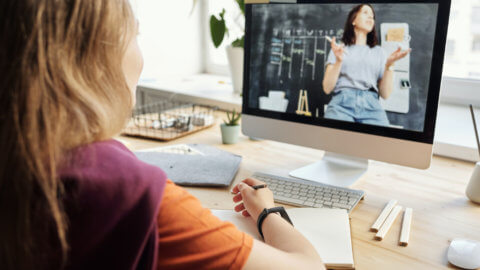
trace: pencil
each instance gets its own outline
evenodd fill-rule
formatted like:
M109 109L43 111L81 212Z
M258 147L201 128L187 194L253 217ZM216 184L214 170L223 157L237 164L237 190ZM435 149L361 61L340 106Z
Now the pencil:
M472 118L472 120L474 128L477 144L477 149L479 152L479 156L480 154L480 144L479 137L478 133L477 128L475 117L472 104L469 105Z
M265 184L261 184L263 185L255 185L251 187L256 190L263 188L267 188L267 185Z

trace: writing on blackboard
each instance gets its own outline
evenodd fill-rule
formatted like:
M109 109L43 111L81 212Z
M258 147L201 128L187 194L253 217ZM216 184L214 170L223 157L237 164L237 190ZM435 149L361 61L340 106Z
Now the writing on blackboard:
M315 80L316 74L316 65L324 66L326 61L326 54L329 43L326 38L336 36L339 40L343 34L343 29L316 29L294 28L284 29L278 28L274 28L271 40L270 53L270 64L278 66L278 77L282 77L282 73L286 68L288 71L288 78L292 79L292 72L300 72L300 77L304 78L304 74L310 75L311 80Z

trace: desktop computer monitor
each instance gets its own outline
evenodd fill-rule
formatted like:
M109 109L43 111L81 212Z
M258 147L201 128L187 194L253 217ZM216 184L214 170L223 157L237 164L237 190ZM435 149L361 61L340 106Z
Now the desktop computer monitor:
M419 168L429 168L431 158L450 7L450 0L421 0L371 1L315 0L247 1L243 93L243 111L242 132L248 136L267 139L325 150L326 154L321 161L290 172L295 177L343 186L349 186L364 173L370 159Z

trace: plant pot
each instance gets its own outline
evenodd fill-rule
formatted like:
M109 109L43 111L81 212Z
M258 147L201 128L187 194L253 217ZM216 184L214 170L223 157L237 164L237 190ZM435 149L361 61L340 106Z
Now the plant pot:
M243 78L243 73L244 53L244 49L240 47L234 47L230 45L226 47L226 51L229 64L229 66L234 93L239 94L242 92Z
M223 144L235 144L238 140L240 132L240 125L232 126L227 126L227 125L223 123L220 127L221 127L222 140Z

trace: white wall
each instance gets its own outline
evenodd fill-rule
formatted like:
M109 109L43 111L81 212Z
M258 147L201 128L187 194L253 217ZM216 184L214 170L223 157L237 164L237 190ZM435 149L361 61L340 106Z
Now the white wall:
M202 32L201 17L202 0L199 0L192 14L191 13L193 0L130 0L139 23L140 33L138 37L139 44L143 54L145 63L142 75L142 79L154 79L168 78L180 76L186 76L203 72L204 68Z

